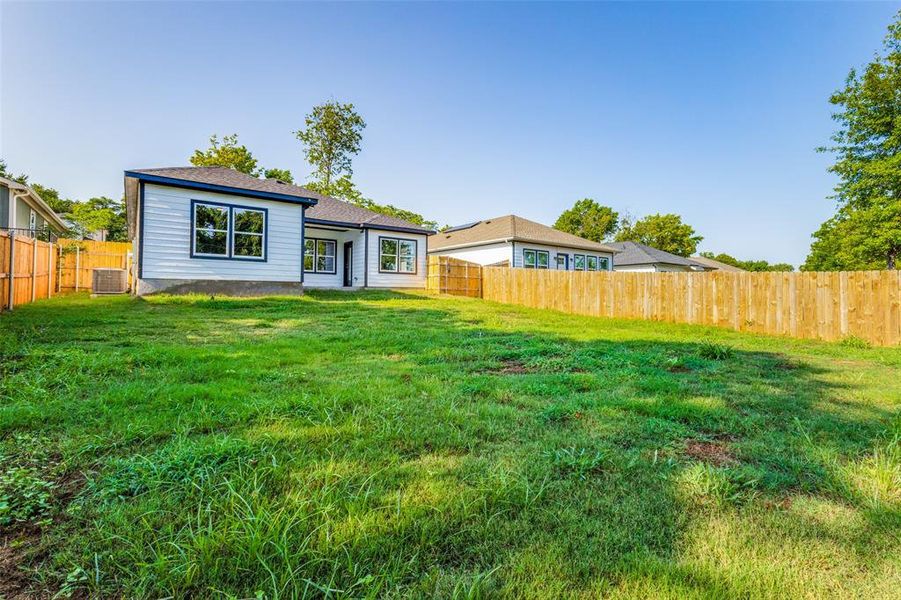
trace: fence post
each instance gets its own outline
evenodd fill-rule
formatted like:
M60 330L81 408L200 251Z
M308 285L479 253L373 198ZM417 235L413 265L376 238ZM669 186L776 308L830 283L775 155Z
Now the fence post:
M37 258L37 247L38 241L36 235L32 240L32 261L31 284L31 302L35 301L36 297L36 280Z
M79 291L80 271L80 247L76 245L76 254L75 269L76 271L75 276L75 292Z
M53 243L48 241L48 262L47 269L48 267L47 278L47 297L48 299L52 297L52 289L54 281L53 270Z
M15 284L15 239L16 235L14 230L10 230L9 235L10 250L9 253L9 276L8 299L8 309L13 310L14 306Z

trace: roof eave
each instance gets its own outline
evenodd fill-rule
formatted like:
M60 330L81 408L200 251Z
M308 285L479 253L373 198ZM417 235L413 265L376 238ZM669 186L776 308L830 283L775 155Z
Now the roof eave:
M162 185L222 193L260 199L264 199L308 206L314 206L318 203L317 199L310 197L303 197L234 187L163 176L144 173L137 171L125 171L125 177L131 177L147 183L154 183Z
M427 229L414 227L407 227L369 223L358 223L310 217L305 218L306 223L344 227L359 229L372 229L407 233L423 235L432 235L436 232Z

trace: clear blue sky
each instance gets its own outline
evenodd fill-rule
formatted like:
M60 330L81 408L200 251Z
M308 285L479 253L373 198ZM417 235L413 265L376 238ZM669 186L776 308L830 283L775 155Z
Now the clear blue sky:
M238 132L263 165L289 168L303 179L309 171L293 133L313 105L331 98L353 102L368 123L354 176L364 194L454 224L513 212L549 224L577 199L588 196L638 217L655 212L678 212L705 237L700 249L799 264L806 255L812 231L833 212L828 156L814 153L833 130L827 99L853 66L865 63L878 48L899 3L701 4L149 4L4 3L0 4L2 24L0 155L14 168L72 198L121 195L123 169L180 165L214 133Z

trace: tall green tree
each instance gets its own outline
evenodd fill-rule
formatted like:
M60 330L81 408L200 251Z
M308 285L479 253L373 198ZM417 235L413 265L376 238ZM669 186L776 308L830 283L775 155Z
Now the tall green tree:
M193 166L213 166L226 167L256 177L260 176L260 170L258 166L258 162L247 147L238 143L238 134L225 135L220 142L217 135L213 134L209 139L210 147L205 150L197 149L189 160Z
M576 201L572 208L566 210L559 216L554 225L555 229L576 235L583 238L599 242L606 240L617 230L619 214L609 207L601 205L589 197Z
M615 237L616 241L632 241L640 243L681 256L689 256L695 252L698 244L704 239L690 225L683 223L681 216L674 214L653 214L633 222L629 219L623 219L620 229Z
M52 210L58 214L64 214L70 212L75 202L68 199L61 198L58 191L56 189L43 186L35 183L30 186Z
M860 72L852 68L843 87L830 97L830 101L836 108L833 118L839 125L832 137L832 145L818 150L835 154L837 160L829 169L839 178L834 197L838 205L837 214L813 234L814 242L804 267L808 270L848 269L884 267L895 270L901 251L901 11L890 26L883 45L883 53L877 56Z
M327 188L342 175L352 176L352 157L361 151L362 131L366 125L362 117L356 112L353 104L331 101L314 107L311 113L305 117L305 127L294 133L303 145L305 158L314 168L310 180Z
M124 201L101 196L92 198L86 201L74 203L68 217L73 224L74 234L79 237L83 238L89 234L101 231L106 231L106 240L111 241L127 241L127 228Z

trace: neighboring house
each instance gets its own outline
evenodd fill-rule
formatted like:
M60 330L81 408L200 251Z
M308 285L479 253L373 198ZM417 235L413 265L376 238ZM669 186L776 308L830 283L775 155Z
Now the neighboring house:
M125 172L126 203L130 238L134 241L137 270L136 294L141 295L161 291L239 294L298 293L305 287L342 288L425 288L428 237L433 231L280 181L260 179L223 167L187 167L131 170Z
M708 258L701 256L693 256L689 259L701 266L696 270L716 270L730 272L745 272L745 269L741 269L741 268Z
M615 242L608 244L618 252L614 269L620 271L684 272L713 270L696 261L635 242Z
M0 177L0 230L11 230L17 235L22 235L47 240L54 238L66 230L66 225L59 217L40 197L37 193L28 186L6 178Z
M435 235L429 242L429 254L452 257L483 265L498 265L529 268L569 270L612 270L615 251L608 245L595 242L513 215L508 215L450 228Z

